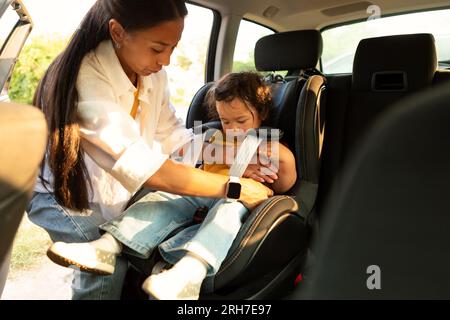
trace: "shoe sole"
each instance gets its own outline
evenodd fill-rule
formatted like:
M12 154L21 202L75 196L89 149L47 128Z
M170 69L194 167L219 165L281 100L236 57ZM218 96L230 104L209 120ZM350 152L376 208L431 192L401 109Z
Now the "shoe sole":
M150 289L150 286L145 280L142 286L142 290L149 296L149 300L168 300L167 298L165 298L161 297L156 294ZM169 300L197 300L200 298L197 296L191 296L193 297L174 298L173 297L169 299Z
M79 270L82 271L94 274L101 275L112 275L113 272L106 271L98 268L93 268L87 267L78 263L75 261L65 258L50 250L48 250L47 253L48 258L55 263L62 266L67 267L74 267Z
M147 281L146 279L142 285L142 290L148 295L150 300L162 300L159 298L155 295L148 289Z

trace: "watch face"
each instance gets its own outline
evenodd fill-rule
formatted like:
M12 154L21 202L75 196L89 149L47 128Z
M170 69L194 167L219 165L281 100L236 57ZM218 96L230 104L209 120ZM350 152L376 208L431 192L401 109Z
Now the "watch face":
M241 184L239 183L234 182L230 182L228 183L227 198L234 199L238 199L240 198L241 188Z

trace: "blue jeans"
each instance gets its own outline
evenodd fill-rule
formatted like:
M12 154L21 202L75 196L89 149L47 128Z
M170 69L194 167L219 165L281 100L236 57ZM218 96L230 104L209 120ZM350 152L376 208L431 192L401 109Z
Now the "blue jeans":
M241 202L228 202L222 199L181 196L163 192L155 192L147 195L125 211L122 216L103 224L100 228L111 234L126 246L125 250L129 253L144 258L148 258L155 248L159 246L159 250L163 258L173 265L188 252L192 253L209 263L208 276L214 275L218 271L230 248L242 224L242 219L248 211ZM209 208L208 215L201 225L194 225L184 230L168 240L164 241L167 236L174 230L187 225L191 222L197 209L205 206Z
M74 242L88 242L100 238L99 225L106 222L93 203L91 209L85 215L81 215L79 212L68 209L58 204L52 194L48 193L35 193L30 203L27 211L29 219L34 223L47 231L53 242L60 241L71 243ZM120 299L123 283L128 267L128 261L124 258L118 257L115 268L114 274L110 276L100 276L75 270L72 285L72 299L77 300L107 300Z

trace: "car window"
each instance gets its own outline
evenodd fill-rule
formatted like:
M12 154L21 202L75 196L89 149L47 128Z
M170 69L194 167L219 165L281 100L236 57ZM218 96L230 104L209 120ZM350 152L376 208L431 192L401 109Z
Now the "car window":
M8 6L0 20L0 49L4 44L6 40L12 31L19 20L19 16L16 12L12 10L12 7Z
M195 94L205 82L205 72L207 55L214 19L214 15L212 10L202 7L196 5L188 4L188 15L185 21L185 26L182 37L171 58L171 64L166 69L169 79L169 83L171 95L171 102L175 108L178 116L184 120L186 118L189 106L192 99Z
M235 49L233 63L233 72L247 71L255 71L256 69L254 59L254 52L255 46L258 40L263 37L274 33L274 31L268 28L247 20L242 20L239 29Z
M20 1L16 1L6 7L4 6L8 4L6 1L1 3L1 8L5 10L0 20L0 87L2 91L2 96L4 95L7 89L7 84L10 77L18 56L25 42L31 31L32 25L31 21L25 8Z
M324 42L324 49L322 57L322 69L325 74L351 73L355 53L360 40L368 38L400 34L425 33L430 33L434 35L438 54L439 66L442 68L450 67L450 9L445 9L399 15L369 20L328 29L324 30L322 34Z

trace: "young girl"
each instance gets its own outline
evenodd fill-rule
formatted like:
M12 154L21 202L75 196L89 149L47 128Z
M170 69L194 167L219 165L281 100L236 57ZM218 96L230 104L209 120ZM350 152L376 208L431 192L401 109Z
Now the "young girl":
M149 277L143 284L143 289L152 296L158 299L198 299L201 285L207 275L213 275L217 272L242 224L241 220L248 210L240 201L232 202L222 199L179 196L157 191L146 196L132 206L119 218L102 225L100 228L106 232L99 240L87 243L77 244L56 243L48 250L49 257L54 261L64 266L75 265L87 271L103 274L113 273L116 257L124 250L144 258L148 257L158 245L161 255L170 263L175 265L169 270ZM214 101L212 108L218 114L225 132L238 129L244 131L260 127L267 118L271 104L270 90L257 73L231 73L220 80L210 91L210 96ZM272 189L278 193L284 193L292 187L296 180L295 158L289 149L279 143L279 169L277 181L270 180ZM196 226L184 230L165 242L161 243L172 231L189 223L198 207L210 207L208 215L200 227ZM228 166L218 163L204 166L203 170L228 175ZM264 180L258 166L250 165L244 175Z
M171 55L182 34L187 9L184 0L98 0L85 17L66 49L51 65L41 82L35 96L34 104L45 112L50 134L47 151L35 193L27 210L30 220L47 230L53 241L78 242L92 241L100 237L98 226L120 215L132 195L143 186L158 190L195 196L224 198L228 177L185 166L170 160L169 156L191 140L192 134L175 115L173 107L169 103L167 76L163 67L169 65ZM76 271L73 284L73 299L120 299L123 280L127 267L127 261L122 257L116 260L115 272L112 276L102 277ZM250 209L270 196L272 191L250 179L243 179L241 199Z

